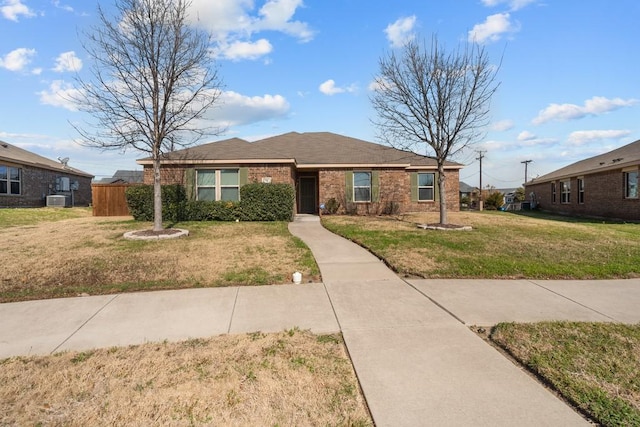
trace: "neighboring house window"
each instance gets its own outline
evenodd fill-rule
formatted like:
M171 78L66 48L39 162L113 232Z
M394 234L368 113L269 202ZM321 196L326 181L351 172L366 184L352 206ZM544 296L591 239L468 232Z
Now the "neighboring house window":
M196 178L197 196L197 200L210 201L222 200L227 201L239 201L239 174L238 169L222 169L218 170L206 169L202 170L197 170Z
M584 179L582 178L578 178L577 182L578 190L578 203L580 204L584 204Z
M21 195L21 169L16 167L0 166L0 194L17 195Z
M434 198L435 193L434 189L435 179L435 173L418 173L418 201L434 201L435 197Z
M556 183L554 182L552 182L551 185L552 203L556 203Z
M354 202L371 202L371 172L354 172L353 175Z
M561 203L567 204L570 203L571 188L570 187L570 181L561 181Z
M629 172L625 172L625 198L638 198L638 171L631 171Z

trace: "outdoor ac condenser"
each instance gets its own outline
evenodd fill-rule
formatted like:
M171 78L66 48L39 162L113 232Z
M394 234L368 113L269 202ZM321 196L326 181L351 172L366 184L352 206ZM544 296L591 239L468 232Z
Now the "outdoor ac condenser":
M46 197L46 206L49 207L66 207L67 205L67 197L63 195L50 195Z

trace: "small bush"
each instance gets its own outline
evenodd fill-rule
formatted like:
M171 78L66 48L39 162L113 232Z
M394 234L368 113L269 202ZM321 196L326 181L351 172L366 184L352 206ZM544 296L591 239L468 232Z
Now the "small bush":
M293 186L286 184L274 184L252 183L240 187L240 204L241 220L248 221L292 221L295 197Z
M185 206L185 216L188 221L233 221L238 220L242 217L240 205L238 202L226 201L188 201Z
M329 214L336 214L341 205L339 201L334 198L330 198L325 204L325 206L324 213Z
M504 195L500 192L493 192L486 197L484 204L484 208L488 210L495 210L499 209L503 206L504 202Z
M154 216L153 197L153 185L137 185L127 188L125 194L126 200L130 211L135 220L142 221L153 221ZM177 222L185 219L185 212L184 214L186 196L184 187L175 183L174 185L162 185L162 210L163 220Z

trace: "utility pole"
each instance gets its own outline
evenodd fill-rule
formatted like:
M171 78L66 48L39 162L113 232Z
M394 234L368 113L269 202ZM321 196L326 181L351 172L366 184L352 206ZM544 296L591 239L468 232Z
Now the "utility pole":
M480 189L479 200L479 210L481 211L483 210L483 206L482 185L482 160L484 157L484 153L486 153L486 150L475 150L478 154L478 156L475 160L479 160L479 185Z
M520 162L525 165L525 178L524 182L526 185L527 180L528 174L527 175L528 164L532 162L532 160L527 160Z

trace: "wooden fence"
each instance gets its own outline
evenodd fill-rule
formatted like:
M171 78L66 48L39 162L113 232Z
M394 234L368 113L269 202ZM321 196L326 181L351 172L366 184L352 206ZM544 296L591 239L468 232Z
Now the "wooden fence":
M93 216L126 216L130 215L125 196L125 192L127 188L136 184L100 184L92 183L92 198Z

